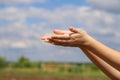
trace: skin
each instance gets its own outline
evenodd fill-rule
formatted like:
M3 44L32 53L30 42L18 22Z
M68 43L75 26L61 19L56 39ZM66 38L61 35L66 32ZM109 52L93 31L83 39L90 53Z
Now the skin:
M100 68L98 69L100 69L109 77L113 80L120 80L120 72L113 67L109 64L96 55L87 49L83 47L81 47L81 49L92 62L98 67Z
M65 31L67 30L55 30L53 31L55 35L50 36L46 36L42 37L42 41L43 40L46 42L50 43L54 45L60 46L71 47L77 47L81 49L91 61L95 64L107 75L112 79L115 80L120 80L120 54L119 52L108 47L96 40L86 33L84 30L78 29L71 27L70 26L69 30Z

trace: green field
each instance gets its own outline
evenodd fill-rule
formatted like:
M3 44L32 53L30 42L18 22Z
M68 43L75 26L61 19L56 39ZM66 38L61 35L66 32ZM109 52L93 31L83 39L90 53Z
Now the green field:
M75 73L63 72L65 73L61 72L42 72L40 69L36 68L31 68L27 69L29 68L25 68L19 69L21 68L17 69L19 68L15 69L17 68L12 69L14 68L8 68L0 70L1 71L0 74L0 80L110 80L109 78L104 75L101 71L97 71L89 72L87 71L79 73Z
M49 62L45 63L41 62L32 62L28 59L24 57L21 57L18 61L9 63L10 62L7 62L4 58L0 58L0 80L110 80L107 76L100 71L94 64L88 63L81 64L75 63L63 63Z
M69 76L54 76L44 75L40 75L26 74L22 75L24 74L3 74L1 75L0 76L0 80L110 80L108 78L100 77L84 76L77 76L73 75Z

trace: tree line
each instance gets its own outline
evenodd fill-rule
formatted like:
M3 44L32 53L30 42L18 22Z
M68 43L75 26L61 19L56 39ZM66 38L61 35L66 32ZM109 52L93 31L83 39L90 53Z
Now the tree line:
M8 62L5 58L1 57L0 58L0 69L3 68L5 68L10 67L14 69L15 68L38 68L42 70L44 67L42 67L42 65L43 63L39 61L37 62L32 62L27 58L23 56L21 57L15 62ZM57 66L58 70L61 72L68 71L66 72L71 72L80 73L86 71L98 71L99 69L93 64L79 64L81 65L77 64L74 64L74 66L71 66L67 67L67 70L66 67L65 68L64 64L61 66ZM47 64L52 64L57 65L61 63L47 62L49 63L44 63Z
M32 62L27 58L23 56L19 58L18 61L14 62L10 62L5 59L7 58L1 57L0 58L0 68L12 67L15 68L29 68L36 67L40 68L41 66L41 62Z

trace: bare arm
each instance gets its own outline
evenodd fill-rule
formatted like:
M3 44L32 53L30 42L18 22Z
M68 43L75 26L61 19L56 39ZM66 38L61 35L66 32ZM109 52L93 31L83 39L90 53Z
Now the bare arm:
M120 72L120 53L108 47L96 40L90 36L83 30L74 28L70 28L70 30L69 31L65 31L61 30L54 31L55 35L47 37L43 37L42 40L46 41L52 44L60 46L76 47L81 47L81 46L85 48L86 49L82 49L89 58L103 71L110 77L113 79L118 79L118 78L120 75L119 70Z
M108 76L113 80L120 80L120 72L110 65L103 60L99 57L97 56L93 53L87 49L83 47L80 47L80 48L92 62L96 65Z
M120 71L120 53L106 46L93 38L89 35L83 30L74 28L70 28L70 30L72 33L72 34L70 33L70 36L69 36L65 34L69 34L67 31L63 33L66 33L61 35L56 35L52 36L52 40L51 42L56 45L64 46L75 47L83 46L90 50L92 52L96 55L98 56L109 64L115 68Z
M96 40L92 38L91 40L90 38L89 45L87 47L92 53L93 51L93 53L101 58L112 66L119 70L120 72L120 53L119 52L112 49L108 47Z

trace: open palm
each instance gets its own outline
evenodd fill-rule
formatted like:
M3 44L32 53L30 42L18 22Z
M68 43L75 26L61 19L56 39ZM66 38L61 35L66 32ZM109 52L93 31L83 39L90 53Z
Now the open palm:
M78 47L84 43L85 41L84 35L86 34L83 30L72 28L68 29L70 30L56 30L52 31L54 32L54 35L50 36L45 36L41 39L52 44L60 46L65 46L74 47Z

